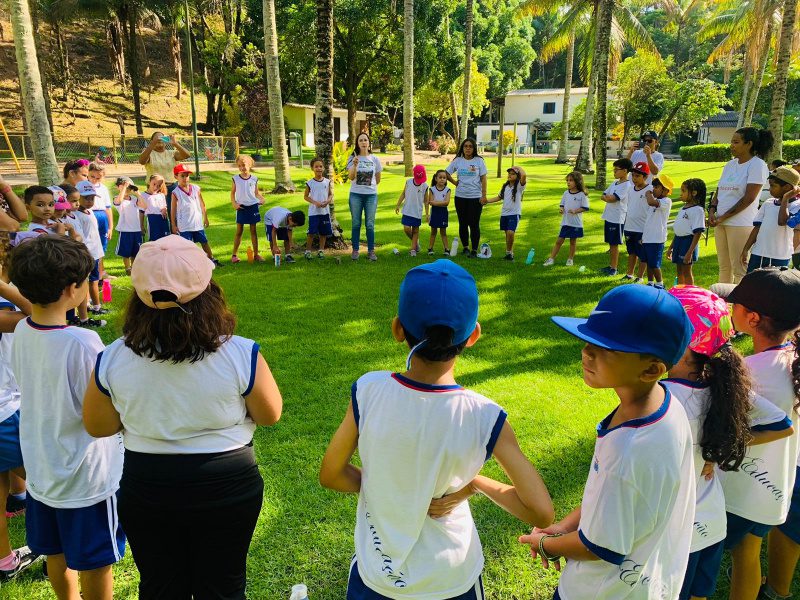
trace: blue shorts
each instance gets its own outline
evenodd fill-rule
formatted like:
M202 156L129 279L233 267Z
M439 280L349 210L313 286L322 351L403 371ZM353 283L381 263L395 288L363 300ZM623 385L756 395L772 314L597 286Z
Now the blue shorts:
M661 267L664 251L665 243L643 243L642 245L644 257L639 259L646 263L649 268L659 268Z
M92 270L89 275L89 282L95 282L100 280L99 267L99 259L94 261Z
M581 238L584 236L583 227L562 226L559 233L558 237L564 239L574 239Z
M774 267L788 267L789 265L790 259L778 259L763 257L753 254L751 254L747 267L747 273L748 273L759 268Z
M516 231L519 223L521 219L521 215L506 215L500 217L500 231Z
M689 554L689 560L683 585L678 600L689 600L691 596L711 598L714 594L716 589L716 582L723 556L724 546L724 540L708 547Z
M448 211L446 206L431 206L430 213L429 226L433 229L446 229L448 226Z
M26 508L26 529L27 543L33 552L45 556L64 554L68 568L79 571L93 570L117 563L124 555L126 539L117 519L117 499L116 495L91 506L74 509L56 509L37 501L28 494Z
M624 231L624 235L626 250L629 256L635 256L644 262L644 253L641 241L643 233L641 232L636 232Z
M208 243L208 240L204 230L203 229L196 231L184 232L180 232L180 236L192 242L197 243L203 244Z
M737 546L744 538L747 534L751 534L762 539L766 535L773 526L754 522L729 512L726 512L727 522L727 535L724 544L725 549L729 550Z
M378 593L369 588L365 585L358 572L356 561L353 560L349 575L346 600L389 600L389 598ZM485 597L483 589L482 576L479 576L478 580L472 588L465 593L447 600L484 600Z
M800 545L800 465L796 469L796 477L789 512L786 521L782 524L777 526L777 529L796 543Z
M23 461L20 447L19 436L19 410L0 423L0 474L19 467L23 465Z
M241 206L240 209L236 210L236 224L256 224L260 222L261 218L258 203L253 205L245 206Z
M135 258L143 241L141 232L118 232L119 234L116 250L116 255L125 258Z
M401 222L402 226L417 227L421 226L421 219L410 216L404 214L401 218Z
M610 245L621 245L623 242L623 224L608 221L604 221L604 242Z
M149 214L147 215L149 241L155 241L170 234L169 224L166 218L159 214Z
M109 223L107 214L105 210L93 210L92 212L96 218L102 247L105 253L107 249L108 240L107 235L109 227Z
M322 236L333 236L331 221L329 213L322 215L309 215L308 220L308 227L307 234L312 235L316 234Z
M288 241L288 230L287 226L282 228L278 228L276 234L277 240L282 241ZM266 227L265 224L266 230L267 238L270 243L273 241L272 238L273 228L272 226Z
M672 247L672 262L676 264L684 264L684 259L693 239L694 235L688 235L686 236L675 236ZM699 255L699 243L694 249L692 255L692 263L697 262Z

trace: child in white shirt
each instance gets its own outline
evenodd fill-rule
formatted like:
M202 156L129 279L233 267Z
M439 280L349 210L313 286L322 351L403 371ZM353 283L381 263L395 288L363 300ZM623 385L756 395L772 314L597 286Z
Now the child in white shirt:
M243 154L238 157L236 163L240 173L232 177L231 202L236 214L236 229L231 260L234 264L239 262L238 253L245 225L249 225L252 249L255 261L264 262L263 257L259 254L258 243L257 225L261 219L259 207L266 202L258 187L258 177L251 173L254 163L252 156Z
M144 211L148 226L148 237L149 241L155 241L165 236L170 234L166 197L167 191L164 179L160 174L154 174L149 177L147 192L139 192L139 199L137 203L139 210Z
M705 211L706 185L701 179L694 178L684 181L681 187L681 195L680 200L685 203L679 211L673 224L674 237L667 251L667 258L676 264L677 276L679 285L694 285L694 279L691 265L698 260L699 253L698 246L700 237L705 229Z
M638 283L642 278L646 265L645 266L643 247L641 241L648 208L646 194L652 191L652 186L648 181L650 174L649 165L645 162L639 162L634 164L631 174L631 182L632 186L629 191L627 211L625 216L624 233L626 247L628 258L626 274L622 277L622 281ZM637 269L637 259L639 264Z
M566 239L570 240L569 254L565 265L573 266L577 239L584 236L583 228L582 213L589 210L589 202L582 174L576 170L566 176L568 188L564 193L559 206L559 210L562 215L561 226L559 235L549 256L543 264L549 266L554 264L554 260Z
M658 288L664 288L661 266L665 243L667 238L667 224L672 202L669 195L674 187L674 182L666 175L661 174L653 180L653 191L647 193L645 197L649 208L643 230L642 241L644 261L647 266L648 285L654 285Z
M601 197L602 202L606 202L602 215L604 222L604 240L609 246L609 266L601 269L601 273L610 276L618 275L619 246L623 243L624 226L628 203L628 196L632 185L629 179L629 174L634 164L627 158L617 159L613 164L615 180L605 191Z
M482 204L502 202L500 222L500 230L505 232L506 250L505 260L513 261L513 247L516 230L521 219L521 205L526 187L527 176L523 168L515 166L507 169L507 180L503 185L498 195L491 199L481 200Z
M100 277L99 260L104 256L104 252L95 213L92 209L94 205L96 194L96 190L91 182L84 180L77 183L76 189L79 195L78 202L78 209L73 213L76 221L75 226L82 238L84 243L95 261L95 265L89 275L89 281L88 296L85 304L81 303L78 309L78 313L81 326L100 327L106 324L106 320L84 317L84 314L88 314L84 307L88 307L88 312L96 316L107 314L109 310L102 308L100 301L99 285Z
M413 169L413 177L407 180L395 207L395 213L399 214L402 206L402 214L401 223L404 228L404 232L411 242L410 256L416 256L419 249L419 229L421 225L424 210L426 222L428 218L429 207L426 201L428 189L426 169L423 165L415 165Z
M305 256L309 260L312 256L311 252L313 245L313 239L316 234L319 238L319 245L317 255L320 259L324 258L324 251L327 238L333 235L330 213L330 205L333 201L333 184L328 178L324 177L324 161L318 157L311 159L310 165L315 176L307 181L304 196L304 200L309 203L308 216L308 225Z
M172 171L177 179L177 184L171 195L171 201L172 207L170 213L172 232L194 243L199 243L209 259L218 267L222 264L215 259L206 235L205 230L209 225L206 209L199 186L191 184L189 178L192 172L182 164L178 164Z
M116 254L122 258L126 272L130 276L132 263L136 256L143 241L141 228L138 189L129 178L125 177L122 183L118 185L119 193L113 202L119 214L117 225L118 238L116 250Z
M428 196L426 201L430 209L428 221L431 231L428 247L428 255L433 257L437 231L441 238L443 245L443 254L449 256L450 250L446 231L448 226L448 207L450 203L451 194L451 190L448 186L448 174L446 170L437 170L434 174L428 192Z

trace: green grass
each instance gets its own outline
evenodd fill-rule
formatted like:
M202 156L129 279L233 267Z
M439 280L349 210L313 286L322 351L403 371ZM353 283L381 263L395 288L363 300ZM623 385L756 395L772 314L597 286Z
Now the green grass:
M325 447L344 413L351 383L366 371L380 369L402 370L407 349L392 340L389 327L396 310L398 286L406 270L429 259L408 257L408 243L393 209L405 180L400 166L386 168L380 188L377 222L378 263L319 260L274 268L270 263L229 265L234 226L229 200L230 174L209 172L200 182L210 214L209 236L215 253L226 265L215 273L238 317L237 334L257 339L283 393L284 414L277 426L257 429L255 444L265 486L263 510L250 548L249 598L288 598L292 583L306 582L312 599L329 600L343 598L351 553L356 497L323 490L316 479ZM481 296L480 320L484 334L479 343L464 353L457 365L458 382L496 400L507 410L524 452L541 472L561 517L579 504L593 448L595 425L616 403L612 392L590 390L581 382L580 344L550 322L550 315L586 316L602 294L618 283L595 273L608 262L603 241L598 192L591 191L592 211L585 216L586 237L579 242L575 268L565 268L566 248L559 257L560 266L541 267L559 229L558 205L568 168L544 159L517 160L528 171L529 181L516 246L517 262L456 259L475 275ZM529 528L481 497L470 501L486 555L485 582L492 599L550 599L558 576L531 562L528 551L515 540ZM102 336L107 343L120 334L121 310L131 290L119 259L110 254L106 266L115 275L113 312ZM48 584L35 571L3 587L3 599L28 600L53 597ZM668 162L667 171L677 183L689 177L702 177L711 186L717 182L722 164ZM137 573L130 554L115 569L115 597L136 598ZM716 280L717 269L713 237L702 248L695 272L699 285L709 285ZM483 210L483 237L501 257L504 237L498 229L499 204ZM301 194L268 198L268 205L306 210ZM346 188L336 190L337 212L346 232L350 224ZM24 520L12 519L12 542L24 544ZM491 477L504 477L495 462L488 463L483 472ZM529 248L536 248L536 264L527 267L523 260ZM491 178L488 193L495 195L503 181ZM665 281L672 282L675 267L665 262ZM309 175L294 169L295 182L301 184ZM452 205L450 235L458 230ZM258 174L268 187L272 171ZM259 228L263 252L266 242Z

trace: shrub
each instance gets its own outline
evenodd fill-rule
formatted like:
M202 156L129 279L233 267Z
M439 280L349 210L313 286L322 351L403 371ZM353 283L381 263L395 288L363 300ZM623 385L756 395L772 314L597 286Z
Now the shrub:
M417 144L417 149L424 151L439 151L439 145L437 141L432 139L428 139L426 140L419 140Z
M793 140L789 141L783 141L783 159L789 162L792 162L800 160L800 140Z
M403 149L401 145L392 143L388 143L386 147L386 151L390 153L402 152Z
M441 155L449 154L453 154L457 151L457 147L455 141L448 135L441 135L436 138L435 142L438 146L438 150Z
M393 140L393 128L387 123L381 123L372 126L371 131L371 140L373 147L378 147L381 153L386 153L388 144Z
M351 152L346 148L346 143L341 141L334 143L332 157L332 165L334 173L333 178L335 184L343 184L347 182L348 178L347 162Z
M702 144L704 145L682 146L679 151L682 160L693 162L713 162L717 161L726 162L731 159L729 144ZM783 141L783 159L789 162L800 160L800 141L797 140Z

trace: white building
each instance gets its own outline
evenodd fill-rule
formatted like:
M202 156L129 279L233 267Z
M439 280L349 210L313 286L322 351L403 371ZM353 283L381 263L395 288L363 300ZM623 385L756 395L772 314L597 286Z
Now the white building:
M287 128L287 133L294 131L300 134L304 147L314 147L315 106L295 103L284 103L284 116ZM347 112L345 108L333 107L334 142L348 140L349 134ZM356 112L356 131L363 131L368 125L368 113L360 110Z
M733 134L737 128L739 113L735 111L727 111L706 119L700 126L697 140L699 144L715 144L720 143L725 144L730 143Z

